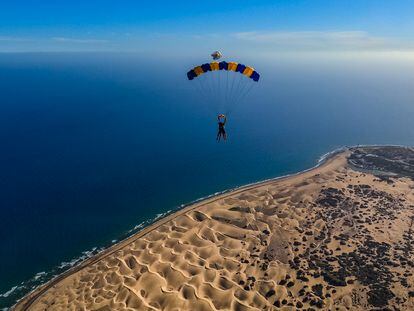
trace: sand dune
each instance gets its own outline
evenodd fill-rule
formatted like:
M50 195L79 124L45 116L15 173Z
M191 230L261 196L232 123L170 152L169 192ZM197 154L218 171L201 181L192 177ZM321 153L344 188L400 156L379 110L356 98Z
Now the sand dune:
M413 249L414 183L411 178L397 177L384 181L367 172L356 171L347 164L349 151L336 156L320 167L298 175L250 187L201 202L166 218L116 246L28 296L16 306L16 310L263 310L321 309L326 310L357 310L382 309L395 305L401 310L414 310L414 253Z

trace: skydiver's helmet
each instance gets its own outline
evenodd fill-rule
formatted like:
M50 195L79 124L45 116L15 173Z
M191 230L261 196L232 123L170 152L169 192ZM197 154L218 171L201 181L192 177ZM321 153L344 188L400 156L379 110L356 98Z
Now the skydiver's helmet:
M221 58L222 56L221 52L220 51L216 51L212 53L211 56L213 59L213 60L217 60Z

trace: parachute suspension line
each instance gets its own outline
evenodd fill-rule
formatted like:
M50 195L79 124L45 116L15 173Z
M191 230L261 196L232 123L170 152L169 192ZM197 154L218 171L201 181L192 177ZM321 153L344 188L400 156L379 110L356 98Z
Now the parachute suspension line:
M221 77L220 73L217 74L218 84L218 113L220 113L220 111L222 108L222 104L221 87L221 80L220 75Z
M220 107L220 103L219 88L220 87L219 78L220 75L215 73L216 72L212 72L211 75L212 75L212 79L214 83L213 96L215 103L216 110L219 111Z
M240 93L242 82L244 82L246 78L242 75L239 75L239 79L235 94L234 93L233 103L234 105L236 98L237 98L239 93Z
M202 77L201 81L203 85L204 84L206 88L207 92L206 101L207 102L211 100L211 87L209 81L209 77L205 74L200 77L201 79ZM208 104L210 104L209 102Z
M200 95L202 92L201 87L200 89L199 83L191 83L192 86L196 92L196 95Z
M232 74L231 83L231 87L229 93L229 94L226 105L227 105L231 104L231 100L233 96L234 83L236 79L234 74Z
M239 97L238 95L238 102L241 101L247 97L247 96L251 91L255 85L255 82L254 82L242 92L241 92Z
M190 83L194 86L191 87L195 90L196 94L196 99L201 101L202 102L207 101L205 100L209 97L206 95L208 95L205 89L202 85L200 81L198 79L196 83Z
M213 89L212 82L208 74L203 74L201 77L205 80L204 83L208 89L207 92L208 95L207 98L211 98L211 97L213 93Z
M225 95L224 102L224 106L226 105L228 100L228 96L229 90L228 91L229 79L229 73L230 72L226 71L226 86Z
M244 94L244 95L242 96L247 97L248 94L252 91L253 87L257 86L253 83L247 90Z
M218 95L217 97L218 87L217 83L218 79L218 76L216 75L212 72L211 74L210 72L211 77L211 81L213 84L213 88L211 96L214 102L215 111L216 110L218 110L220 105L218 101Z
M252 81L249 79L245 79L245 82L242 89L239 94L241 95L244 94L244 90L252 86L253 84L254 86L256 82ZM244 97L240 97L241 99L242 100L244 99L242 98Z
M197 83L195 83L193 87L195 88L196 92L197 98L201 98L199 97L203 98L205 93L201 86L200 85L198 81Z
M234 101L233 101L232 105L236 105L239 101L243 99L240 95L243 94L245 89L248 84L252 83L251 81L247 81L247 79L245 78L243 78L243 82L241 82L241 85L234 97Z
M206 76L201 76L197 78L197 80L198 78L201 84L205 89L206 91L207 96L209 92L209 90L210 88L208 83L207 82Z
M236 101L239 96L243 91L246 86L246 83L251 81L247 81L247 78L245 76L241 75L240 77L241 79L239 84L239 88L237 90L236 97L235 95L234 101Z
M237 105L239 96L244 90L247 84L252 83L249 81L247 81L247 79L243 77L241 77L242 79L239 78L238 85L241 85L242 86L237 88L235 93L232 98L231 103L229 106L229 113L233 111L234 107Z
M201 81L196 79L197 83L194 85L197 85L199 90L201 91L200 94L200 95L206 99L208 98L208 93L207 91L201 82Z
M205 75L207 78L209 83L210 89L210 97L214 102L215 100L215 82L214 75L213 75L209 72L208 71Z
M244 83L243 87L238 94L238 96L236 96L235 103L230 107L231 111L236 107L239 102L241 102L246 99L248 95L253 89L256 85L256 82L250 81L251 80L246 80L247 83Z
M212 98L214 101L214 106L216 111L219 111L220 107L219 87L220 85L219 81L219 77L220 75L213 71L214 72L209 73L212 77L213 88L212 93L213 91Z
M226 108L224 112L226 113L224 114L228 114L229 107L231 106L231 101L235 83L235 76L233 72L231 72L227 71L227 73L229 81L229 87L226 98L225 107Z
M234 105L235 97L237 97L238 91L239 91L242 80L244 77L241 75L239 75L239 79L237 83L236 81L236 87L233 92L233 89L231 93L231 99L230 97L229 103L230 107ZM237 79L235 76L233 81Z
M219 75L216 75L215 72L213 72L211 73L212 77L212 81L214 86L213 89L212 100L213 98L215 110L218 111L220 107L219 96Z
M208 98L208 94L207 85L200 79L198 80L197 81L198 85L199 83L200 89L201 89L203 93L202 96L204 97L203 100Z

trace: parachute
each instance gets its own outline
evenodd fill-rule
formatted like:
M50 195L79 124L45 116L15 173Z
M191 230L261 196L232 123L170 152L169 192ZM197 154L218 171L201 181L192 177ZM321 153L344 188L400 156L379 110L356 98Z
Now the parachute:
M213 59L213 60L217 60L221 58L222 56L221 52L220 51L216 51L212 53L211 56Z
M254 70L254 68L241 64L234 62L227 62L223 61L219 63L217 62L206 63L195 67L187 73L188 80L192 80L197 77L201 75L210 71L224 70L229 71L238 72L252 79L253 81L258 82L260 78L260 76L258 72Z
M187 77L196 87L199 94L203 96L203 99L213 105L217 109L217 113L224 113L228 114L239 101L246 100L248 94L260 79L260 74L252 67L240 63L223 61L219 62L214 61L196 66L187 72ZM217 51L210 55L214 58L218 56L214 53L219 53L219 57L222 57L221 53Z

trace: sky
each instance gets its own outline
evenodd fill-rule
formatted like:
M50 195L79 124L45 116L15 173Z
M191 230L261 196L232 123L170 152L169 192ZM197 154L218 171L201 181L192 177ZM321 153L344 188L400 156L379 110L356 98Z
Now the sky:
M230 53L258 53L265 57L277 54L290 53L349 54L356 53L369 54L414 55L414 2L410 0L334 0L306 0L256 1L246 0L206 1L167 1L163 0L151 1L111 1L105 0L73 1L46 0L40 1L21 0L23 1L1 1L0 6L0 52L103 51L137 52L154 55L175 55L214 49L224 49Z

